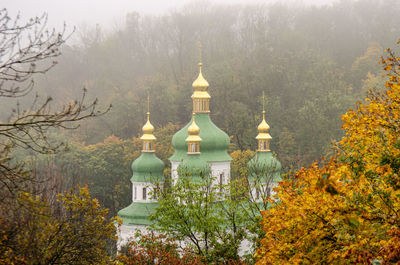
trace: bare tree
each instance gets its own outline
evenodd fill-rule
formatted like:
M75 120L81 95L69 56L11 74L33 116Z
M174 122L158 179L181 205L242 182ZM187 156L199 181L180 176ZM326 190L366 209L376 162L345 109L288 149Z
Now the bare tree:
M11 195L25 186L27 181L32 179L31 174L27 172L23 164L13 161L10 152L16 147L20 147L41 153L56 153L66 146L62 143L55 143L48 140L48 130L60 128L69 129L76 128L81 120L102 115L110 110L111 106L102 110L98 110L97 98L89 103L85 98L87 90L83 89L82 97L67 104L57 109L51 106L52 98L48 97L41 102L37 94L33 98L31 106L23 110L18 103L10 112L9 117L6 121L0 121L0 200L6 195ZM38 74L44 74L57 64L55 58L60 55L60 48L72 33L67 33L65 24L61 32L47 29L47 14L31 19L27 22L22 22L19 15L11 19L6 9L1 9L0 14L0 104L12 98L20 98L34 92L34 77Z
M50 31L46 30L47 15L43 14L41 17L31 18L27 23L21 23L19 14L15 19L10 18L6 9L0 10L0 97L20 97L25 95L30 92L33 87L33 81L32 76L37 73L45 73L56 64L56 61L45 61L51 58L57 57L60 53L59 48L65 41L65 25L62 32ZM40 62L44 62L39 66Z
M27 149L33 153L52 154L64 149L64 144L49 140L48 133L54 129L72 129L78 127L81 120L105 114L112 106L99 110L97 99L87 102L85 88L81 97L58 108L52 106L52 97L47 97L42 102L36 94L33 98L30 107L24 109L17 103L16 107L10 110L8 119L0 121L0 238L0 263L24 263L28 262L38 264L81 264L85 260L90 264L103 264L109 259L104 241L113 237L114 224L103 219L107 212L91 200L89 193L85 188L76 192L65 193L65 199L61 200L57 194L63 181L56 168L51 165L47 168L36 170L20 161L16 161L13 151L19 148ZM1 9L0 14L0 105L11 100L23 98L33 93L35 76L45 73L56 65L55 58L60 55L60 48L72 33L66 33L66 26L61 32L46 30L47 14L34 18L25 23L21 22L19 15L15 18L10 18L6 9ZM102 231L108 227L109 234L104 237L100 237L93 242L89 242L95 235L88 236L84 228L81 233L77 232L80 227L95 224L94 219L101 220ZM87 257L76 253L90 245ZM95 207L91 211L81 207L86 203ZM42 261L43 257L52 252L50 261ZM52 224L58 224L57 228L53 231ZM41 240L50 244L44 247ZM96 251L103 253L100 257ZM73 203L80 200L79 205ZM81 257L80 262L75 255Z

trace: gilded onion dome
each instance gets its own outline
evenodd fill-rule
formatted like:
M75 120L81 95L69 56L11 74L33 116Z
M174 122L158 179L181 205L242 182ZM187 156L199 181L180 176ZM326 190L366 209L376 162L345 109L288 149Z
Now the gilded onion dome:
M193 113L193 116L192 123L188 128L188 136L185 141L188 143L193 142L199 142L202 140L200 136L199 137L200 129L196 123L195 120L195 113Z
M153 146L153 142L157 139L156 138L153 133L154 131L154 126L151 124L150 119L150 102L149 97L148 95L147 102L147 120L145 124L142 128L143 134L141 138L140 138L143 142L143 147L142 152L154 152Z
M200 143L202 140L199 135L200 129L197 125L195 119L195 113L193 113L193 117L191 125L187 128L188 136L186 139L188 146L187 156L183 159L182 163L178 167L178 174L183 177L191 177L192 181L201 181L204 176L208 176L210 169L206 161L200 157L201 151L200 147Z
M155 210L158 206L158 203L152 200L146 200L143 194L143 201L136 201L136 193L140 189L146 190L144 194L146 194L148 187L152 185L152 183L160 183L164 182L164 178L163 174L164 168L164 163L155 154L153 147L153 143L156 138L153 134L154 128L150 121L149 102L149 97L148 99L148 104L147 121L142 129L143 133L141 139L143 142L143 147L141 155L132 163L131 168L133 173L131 178L133 193L135 197L130 205L120 210L118 214L122 219L124 225L150 225L151 223L149 217Z
M210 118L209 104L210 96L207 91L209 85L203 76L201 70L202 64L200 63L199 75L193 83L193 87L194 91L192 96L193 102L193 111L196 115L196 120L195 124L201 129L198 135L202 140L200 143L200 147L201 151L200 155L205 161L210 162L229 161L233 159L227 153L230 142L229 136L215 125ZM189 128L193 124L194 118L183 128L174 135L172 139L172 144L174 148L174 153L170 158L171 161L181 162L187 155L188 145L186 141L187 137L190 135Z
M199 68L199 74L196 80L192 83L192 87L193 87L195 91L206 91L209 86L209 84L207 80L203 77L202 72L202 64L201 62L198 64Z
M150 112L147 112L147 121L143 127L142 128L143 135L142 136L140 139L143 140L148 140L152 141L156 140L156 138L153 134L154 130L154 126L151 124L150 119Z
M270 149L270 141L272 138L269 132L270 127L267 123L265 119L264 96L264 92L262 97L263 103L263 110L262 114L263 118L261 122L258 127L258 134L256 138L258 142L258 146L256 155L249 161L248 166L250 173L250 178L258 176L272 176L272 181L277 181L281 180L280 175L281 168L281 164L272 153Z
M188 146L188 154L199 154L200 152L200 143L202 140L200 136L199 137L200 130L195 121L195 113L193 113L193 116L192 123L188 128L188 136L185 141L187 142Z
M199 74L197 78L193 83L192 86L194 91L191 97L193 99L193 103L194 111L199 113L204 112L209 112L209 100L211 97L208 92L207 90L209 86L209 84L202 74L202 64L201 62L198 64L199 68Z
M263 115L263 119L261 123L259 124L258 129L258 130L260 134L263 133L268 133L270 128L270 127L267 123L265 119L265 111L262 112Z
M263 152L268 152L270 151L269 147L270 145L270 141L272 138L269 133L270 126L269 128L269 126L265 120L265 111L263 111L263 119L261 123L259 124L258 128L258 132L259 132L256 138L258 141L258 151Z
M260 152L270 152L270 141L272 138L269 133L270 126L267 123L265 119L265 107L264 103L265 101L264 97L264 93L263 91L262 98L262 104L263 108L262 115L263 118L261 122L258 127L258 132L259 132L256 138L258 142L258 147L257 151Z
M153 134L154 130L154 126L150 123L149 100L148 96L148 103L147 120L145 124L142 129L143 133L141 139L143 143L143 147L141 155L133 162L131 166L133 173L131 180L133 182L152 182L156 180L159 181L163 178L164 163L155 155L154 148L154 142L156 138Z
M200 61L198 65L199 67L199 72L198 76L194 82L192 84L193 89L193 93L191 97L193 101L193 112L198 113L209 113L209 102L211 97L210 96L207 90L209 86L209 85L208 81L204 78L202 72L201 51L201 44L199 45L200 55Z

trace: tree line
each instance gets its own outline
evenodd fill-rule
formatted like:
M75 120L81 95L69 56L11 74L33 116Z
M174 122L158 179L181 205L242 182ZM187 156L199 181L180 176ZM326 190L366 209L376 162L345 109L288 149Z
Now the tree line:
M145 95L149 92L152 98L151 119L157 127L157 153L165 162L173 151L170 142L173 133L187 121L191 112L191 83L196 75L197 43L201 39L204 48L204 74L210 83L212 120L231 136L230 152L235 159L232 165L234 177L243 174L245 165L255 147L256 128L261 118L260 92L265 91L267 96L267 121L271 126L272 146L287 173L323 156L334 157L322 170L316 164L287 179L281 191L283 202L265 215L277 212L270 227L266 221L263 227L267 235L285 233L287 240L298 240L295 227L290 223L285 231L278 227L288 217L278 208L290 204L293 198L306 206L314 200L324 198L328 205L339 202L339 219L323 208L323 219L314 208L301 209L310 219L301 219L305 232L314 224L340 228L340 234L328 229L309 234L311 243L315 238L324 242L318 249L313 245L301 244L297 253L274 247L279 236L265 239L257 257L267 264L282 252L288 253L286 260L297 261L299 257L332 259L339 257L358 262L370 261L389 262L396 260L397 238L396 222L397 196L396 172L397 162L396 126L379 114L388 106L387 118L397 115L395 102L398 85L398 60L394 56L382 61L386 69L381 70L376 59L383 54L383 47L392 46L398 36L399 2L389 1L339 1L330 6L312 7L277 4L261 6L246 6L188 5L182 10L159 16L144 16L134 13L127 14L125 26L106 34L99 28L82 33L80 42L75 45L63 45L66 35L44 31L39 18L14 29L5 10L0 13L0 34L4 38L25 29L40 33L26 49L18 50L14 61L0 65L0 85L1 195L0 259L6 262L22 263L32 261L41 264L42 257L55 262L102 263L111 262L110 251L104 242L113 239L113 227L100 205L109 209L108 218L130 201L129 164L139 155L140 147L138 136L144 123ZM359 105L357 112L349 111L345 116L345 132L341 130L340 116L370 88L376 88L366 101L374 104ZM357 236L379 232L382 248L371 238L358 242ZM371 157L359 157L380 143L386 153L378 153ZM332 140L341 138L344 132L348 135L338 144L340 151L329 148ZM92 238L92 252L81 252L88 236ZM14 42L10 41L0 48L0 55L8 54ZM98 110L96 95L104 105L112 104L114 108ZM73 100L58 111L54 111L53 102L60 104L66 100ZM32 94L32 77L36 77L35 89L42 98ZM87 188L67 189L87 183L94 199L89 194ZM388 84L380 75L392 70ZM358 135L358 129L368 129L376 125L382 126ZM66 244L71 235L78 236L75 244ZM357 189L342 184L347 181L358 183ZM375 230L365 230L365 224L372 224ZM340 177L338 173L346 174L345 181L332 177ZM96 237L98 229L105 231L104 236ZM351 189L358 196L346 198ZM363 197L368 188L374 188L367 197ZM372 204L379 212L368 212ZM58 65L50 61L54 57L58 58ZM43 56L26 59L38 53ZM365 145L358 145L364 136Z
M191 109L191 83L196 78L198 57L198 41L203 43L204 74L210 83L211 105L211 115L214 122L231 136L232 150L255 150L256 128L261 118L261 95L263 90L267 97L266 101L267 121L271 126L272 148L278 155L286 172L308 164L328 152L331 140L342 137L340 116L360 98L366 89L379 83L380 71L376 60L383 54L383 47L392 47L400 30L393 26L399 23L396 13L400 8L398 1L339 1L330 6L291 6L279 3L270 5L221 6L210 4L191 4L180 10L159 16L143 15L134 12L127 14L125 26L106 32L99 27L81 32L78 28L74 36L81 36L78 44L64 46L58 66L37 82L42 92L59 100L76 97L82 87L87 87L90 98L95 96L114 107L106 116L82 124L80 128L72 133L75 139L86 144L97 144L112 134L122 139L129 139L140 134L145 118L146 105L145 99L148 92L151 98L151 118L156 127L164 127L170 123L181 126L189 120Z
M96 95L103 103L114 105L107 115L82 123L77 130L64 132L64 136L55 137L69 142L69 152L55 157L62 175L71 176L71 168L80 179L66 178L67 183L88 183L96 193L96 197L115 213L122 202L128 201L130 172L129 165L139 154L138 137L145 119L147 92L151 97L151 120L158 130L156 152L168 166L168 158L172 151L170 140L175 131L189 121L192 105L190 97L192 91L191 84L197 74L198 50L198 40L203 42L204 75L210 83L211 105L211 116L214 122L231 136L231 146L229 152L240 160L238 153L256 149L256 128L261 119L261 95L264 90L266 97L266 118L271 128L272 141L270 146L282 163L284 172L295 170L312 162L322 156L330 156L330 142L342 136L340 116L362 96L368 88L384 86L377 60L383 53L383 47L391 47L399 34L395 26L399 16L381 16L377 14L399 10L399 3L395 1L339 1L330 6L290 6L283 4L264 5L222 6L209 4L189 5L181 10L158 16L129 13L126 17L126 25L106 33L99 27L82 32L78 29L75 35L80 37L78 44L64 46L56 68L37 80L39 92L43 95L51 95L56 102L78 96L83 86L88 90L87 97L91 100ZM125 143L125 151L111 150L111 139ZM109 158L112 152L124 161Z

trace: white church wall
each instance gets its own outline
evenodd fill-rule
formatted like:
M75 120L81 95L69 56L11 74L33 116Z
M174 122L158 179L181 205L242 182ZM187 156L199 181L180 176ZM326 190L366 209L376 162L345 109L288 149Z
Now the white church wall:
M171 173L172 183L175 184L178 179L179 175L178 177L178 170L177 172L178 167L181 162L179 162L171 161Z
M154 192L154 184L147 182L132 182L132 201L135 202L157 202L157 199L153 196ZM143 194L144 196L144 188L146 188L146 189L145 200L143 196Z
M120 250L122 246L126 244L130 241L134 240L136 232L140 232L142 234L146 234L144 233L148 232L147 226L141 225L121 225L118 229L118 234L117 249Z
M215 177L214 183L212 184L219 184L220 180L220 175L223 174L223 184L227 184L230 180L230 161L225 161L223 162L209 162L210 167L212 176ZM177 172L178 167L181 162L179 162L171 161L171 175L173 183L175 183L178 179L178 170Z
M130 241L135 240L135 235L138 231L141 234L146 234L151 231L146 227L148 226L138 225L121 225L118 230L118 238L117 247L118 251L120 251L122 247ZM242 256L249 254L253 246L253 243L246 239L244 239L241 243L239 247L239 255ZM187 240L176 241L177 245L183 248L187 247L191 245L191 241L187 239Z
M223 162L210 162L209 164L211 168L211 174L214 178L213 185L219 185L221 181L221 173L222 175L222 182L221 184L225 185L229 183L230 179L230 161L225 161Z
M254 188L254 184L250 183L251 186L252 184L251 193L252 198L254 198L255 202L259 203L263 202L265 198L266 188L267 183L260 183L262 187L259 188L259 192L257 195L257 191L255 187ZM277 182L273 182L269 183L269 188L268 186L270 197L274 196L276 193L277 192L273 190L278 186L278 183ZM261 190L263 191L260 191Z

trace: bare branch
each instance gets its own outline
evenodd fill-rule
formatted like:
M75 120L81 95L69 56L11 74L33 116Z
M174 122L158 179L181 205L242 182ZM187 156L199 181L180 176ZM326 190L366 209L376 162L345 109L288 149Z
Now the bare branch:
M47 59L54 58L60 55L60 46L70 37L73 31L67 35L65 25L60 33L53 29L50 31L46 29L47 21L48 17L45 13L39 17L32 18L26 23L21 23L19 15L14 19L10 18L6 9L0 9L0 97L23 97L33 89L33 80L32 78L34 74L45 73L58 63Z

